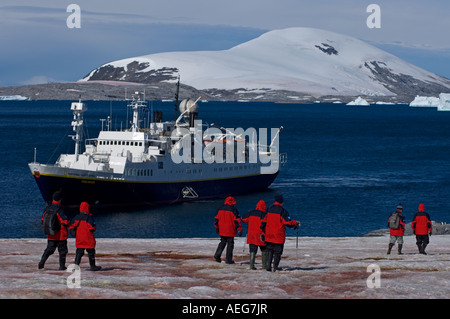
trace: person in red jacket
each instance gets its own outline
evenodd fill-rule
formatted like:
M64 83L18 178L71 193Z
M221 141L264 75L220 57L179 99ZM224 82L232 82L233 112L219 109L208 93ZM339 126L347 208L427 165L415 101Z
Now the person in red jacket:
M390 230L390 239L387 254L390 254L392 248L395 244L397 241L398 245L398 254L402 254L403 238L405 230L405 216L402 214L403 208L401 204L399 204L396 209L396 211L391 214L388 219L387 223ZM398 228L393 229L390 227L390 223L391 219L397 218L395 217L398 216Z
M75 264L79 266L81 259L84 254L85 248L87 252L90 266L90 270L95 271L102 269L100 266L96 266L95 261L95 251L96 241L94 235L95 230L96 232L96 225L93 217L89 210L90 206L87 202L82 202L80 205L80 213L73 218L70 225L71 235L76 234L76 249Z
M414 215L412 223L412 227L413 231L416 236L416 243L418 247L420 253L426 255L425 249L429 242L429 237L432 233L432 223L429 214L425 212L424 204L421 203L418 208L418 212Z
M283 252L285 240L285 227L294 227L295 230L299 227L300 223L294 220L291 220L288 212L284 208L282 204L283 202L283 195L276 195L274 204L270 206L261 224L261 228L263 232L264 240L266 244L268 254L266 268L267 271L272 271L272 259L273 261L273 271L279 270L278 266Z
M51 210L55 211L60 224L60 230L56 234L52 235L47 235L47 246L44 252L38 265L38 269L43 269L46 261L55 251L58 247L59 257L59 270L65 270L67 269L65 265L66 260L66 256L68 252L67 243L68 233L67 229L69 222L62 208L60 207L61 203L61 193L56 191L53 195L51 204L47 206L43 213L41 220L41 224L44 222L44 218L47 212Z
M237 234L242 235L242 228L239 213L236 207L235 208L236 203L235 199L230 196L225 199L224 205L219 208L215 217L215 224L216 231L220 236L221 238L215 253L214 257L217 262L221 262L221 256L223 251L227 246L226 257L226 264L234 264L233 257L234 242L234 238Z
M255 261L256 254L259 246L261 252L263 269L265 269L267 252L266 254L266 244L261 240L261 236L262 232L260 226L261 226L261 222L264 218L266 210L266 205L265 201L261 200L257 203L255 210L248 211L242 218L243 223L248 223L247 244L249 244L250 258L250 269L254 270L256 269L254 265Z

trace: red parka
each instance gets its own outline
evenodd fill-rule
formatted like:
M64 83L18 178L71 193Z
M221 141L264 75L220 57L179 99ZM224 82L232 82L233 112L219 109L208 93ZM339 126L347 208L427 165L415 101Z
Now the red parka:
M43 223L44 217L46 213L47 209L53 209L57 210L57 216L59 221L61 225L60 229L56 234L52 235L47 235L47 239L49 240L53 240L58 241L67 240L68 236L68 233L67 228L69 225L69 221L66 216L64 212L60 207L60 202L53 200L51 205L47 207L44 211L41 219L41 223Z
M401 236L403 236L405 231L405 224L404 220L405 218L401 211L397 209L395 213L398 213L399 215L399 227L396 229L391 229L390 227L390 235ZM394 213L392 213L389 217L387 222L388 226L389 227L389 223L390 219Z
M238 211L235 206L237 201L232 197L230 196L225 199L224 205L219 208L217 213L215 217L215 227L221 237L235 237L238 231L242 233L242 228Z
M94 219L92 215L89 211L89 204L83 201L80 206L80 213L74 217L69 228L76 230L76 248L81 248L90 249L95 248L96 243L95 239L94 234L96 227Z
M300 223L294 220L291 220L289 214L283 207L281 203L277 202L270 206L261 224L261 228L265 237L265 241L268 242L278 244L284 244L285 240L285 226L292 227L296 226Z
M261 199L257 204L256 209L250 211L245 215L243 216L242 221L249 224L248 225L247 240L247 244L251 244L259 246L266 246L265 242L261 241L260 236L262 232L261 227L261 223L264 218L266 209L266 203Z
M432 232L432 222L431 222L429 214L425 212L425 209L424 204L420 204L418 210L418 211L414 216L412 223L412 228L415 234L418 235L427 235Z

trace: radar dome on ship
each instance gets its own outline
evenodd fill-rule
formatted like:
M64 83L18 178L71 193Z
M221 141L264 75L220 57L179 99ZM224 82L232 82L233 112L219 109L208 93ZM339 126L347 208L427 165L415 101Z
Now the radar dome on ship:
M179 106L180 113L184 113L186 111L187 111L186 113L198 113L198 109L197 100L191 99L190 98L182 100Z

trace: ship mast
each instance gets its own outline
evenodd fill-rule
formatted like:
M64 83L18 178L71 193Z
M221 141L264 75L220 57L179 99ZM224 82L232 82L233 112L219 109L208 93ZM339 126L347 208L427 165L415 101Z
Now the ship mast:
M134 95L132 101L129 106L132 108L133 112L133 120L131 130L133 132L138 132L139 130L139 120L140 122L139 115L140 109L142 109L146 106L145 101L140 100L140 96L139 92L135 92L135 96ZM134 97L137 96L137 100L136 97Z
M178 103L179 97L180 79L180 75L178 74L177 88L176 89L175 97L174 114L174 121L176 121L178 113Z
M75 136L71 136L72 138L75 142L75 160L78 161L78 158L80 150L80 142L82 138L83 128L83 114L87 109L86 104L82 103L80 98L79 102L72 102L71 107L72 112L73 110L73 120L71 124L75 133Z

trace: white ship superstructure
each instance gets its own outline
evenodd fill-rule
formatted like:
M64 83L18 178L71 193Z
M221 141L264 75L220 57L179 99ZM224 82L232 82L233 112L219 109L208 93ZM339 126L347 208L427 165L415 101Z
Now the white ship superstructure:
M154 112L153 121L145 127L141 127L146 104L137 93L129 105L133 112L130 128L119 131L112 131L107 121L105 130L101 130L97 138L83 140L83 117L87 109L86 104L80 101L70 104L74 117L72 123L74 134L75 149L73 154L61 154L55 164L49 165L35 162L28 164L45 201L49 201L53 193L58 190L62 192L65 206L78 206L82 200L106 206L131 205L151 205L222 196L260 190L268 187L276 177L283 161L278 154L278 149L271 147L262 148L255 142L231 133L222 128L216 129L214 134L207 134L198 118L198 100L185 99L180 104L180 114L176 120L163 122L161 112ZM276 155L270 163L274 169L263 171L269 166L250 156L252 152L262 155Z

